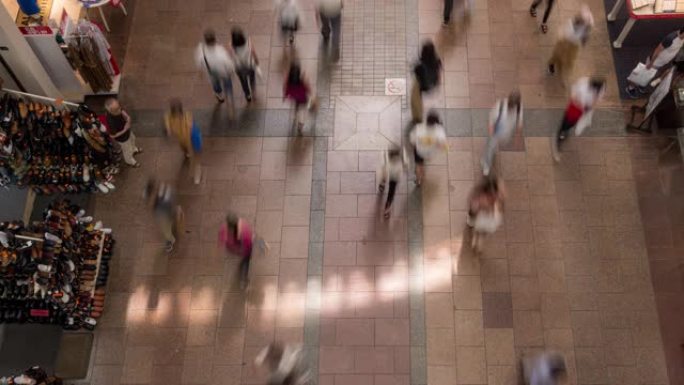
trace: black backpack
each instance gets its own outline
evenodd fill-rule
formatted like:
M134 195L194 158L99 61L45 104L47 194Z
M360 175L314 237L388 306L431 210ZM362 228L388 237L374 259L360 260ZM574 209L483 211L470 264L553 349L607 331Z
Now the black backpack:
M430 91L432 89L438 84L439 80L439 69L432 70L427 67L424 63L420 62L414 67L414 73L418 82L421 91L424 92Z

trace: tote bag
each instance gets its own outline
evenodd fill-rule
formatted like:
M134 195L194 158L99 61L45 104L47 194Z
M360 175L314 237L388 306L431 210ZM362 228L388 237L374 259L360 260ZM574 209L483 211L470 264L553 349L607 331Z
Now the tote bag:
M639 86L645 87L650 81L657 73L657 69L653 68L648 69L643 63L638 63L636 67L632 71L627 80Z

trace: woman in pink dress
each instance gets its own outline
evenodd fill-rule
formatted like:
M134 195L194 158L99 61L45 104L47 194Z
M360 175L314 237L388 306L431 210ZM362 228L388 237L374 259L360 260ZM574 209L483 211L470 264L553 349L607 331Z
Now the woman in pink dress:
M238 256L242 258L239 271L240 283L240 288L244 290L247 286L249 281L249 268L252 254L253 244L253 235L252 230L246 221L231 214L226 217L226 221L221 227L219 233L219 244L223 247L230 253Z

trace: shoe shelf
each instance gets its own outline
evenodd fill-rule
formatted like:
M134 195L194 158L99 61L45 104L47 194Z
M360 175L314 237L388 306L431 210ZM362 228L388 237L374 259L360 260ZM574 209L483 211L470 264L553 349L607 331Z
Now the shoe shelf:
M120 151L94 113L84 105L76 107L56 106L33 101L29 97L5 93L0 99L0 186L13 185L30 188L38 194L100 192L107 193L114 189L114 177L119 171Z
M54 376L49 376L45 370L38 366L33 366L19 375L11 375L0 377L0 385L62 385L63 383L61 378Z
M85 211L67 200L59 200L50 204L44 215L44 220L26 225L19 221L0 223L0 323L29 323L60 324L64 329L74 330L82 328L93 330L104 310L105 290L114 243L110 229L102 228L102 222L93 223L93 218L85 215Z

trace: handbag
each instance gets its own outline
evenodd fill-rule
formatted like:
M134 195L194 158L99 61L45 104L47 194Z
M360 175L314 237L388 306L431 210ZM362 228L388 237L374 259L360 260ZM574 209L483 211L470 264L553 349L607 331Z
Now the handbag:
M201 152L202 148L202 135L201 131L196 123L193 121L191 132L191 141L193 149L196 152Z
M644 64L640 62L632 71L628 77L627 80L636 85L641 87L647 86L650 81L657 74L657 69L653 68L647 68Z

